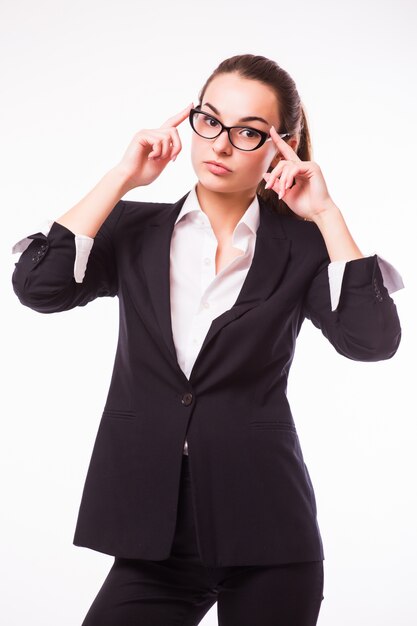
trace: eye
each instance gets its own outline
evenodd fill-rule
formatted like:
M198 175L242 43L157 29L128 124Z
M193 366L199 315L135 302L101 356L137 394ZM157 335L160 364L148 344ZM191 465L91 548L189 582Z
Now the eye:
M203 122L205 123L212 128L215 128L218 124L217 120L216 120L210 116L204 115L203 116Z
M249 128L243 128L240 132L239 134L248 133L243 137L250 139L257 137L259 137L259 133Z

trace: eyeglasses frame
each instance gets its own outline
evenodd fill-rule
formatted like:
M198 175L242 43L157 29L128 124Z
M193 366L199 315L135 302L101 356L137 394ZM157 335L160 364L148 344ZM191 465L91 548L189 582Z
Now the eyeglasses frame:
M244 151L253 151L261 147L267 141L272 139L269 132L262 131L256 128L248 126L233 126L229 127L225 125L212 115L203 111L199 108L191 108L189 115L189 121L192 128L195 133L204 138L209 139L214 139L221 135L222 132L227 131L229 140L232 145L237 149ZM236 146L233 143L231 139L230 132L233 128L238 128L251 130L261 135L261 139L259 144L255 148L247 149L240 148ZM214 137L205 137L196 131L193 125L193 117L195 113L203 113L203 114L219 123L221 127L221 129L218 134ZM278 133L281 138L284 138L293 134L291 133Z

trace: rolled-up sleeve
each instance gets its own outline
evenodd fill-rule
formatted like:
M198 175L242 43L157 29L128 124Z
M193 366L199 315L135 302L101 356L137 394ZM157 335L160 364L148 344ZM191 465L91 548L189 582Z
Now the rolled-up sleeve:
M20 240L13 246L12 253L20 252L20 259L16 262L12 277L13 288L21 303L38 312L49 313L67 310L76 306L83 306L97 297L114 296L118 293L118 278L114 247L114 233L124 207L124 201L119 201L105 220L94 238L83 235L77 235L61 224L51 220L47 221L39 231Z
M86 235L75 233L75 247L74 276L75 281L81 283L83 280L89 255L95 239ZM22 238L13 245L12 250L12 254L23 253L33 241L33 234ZM49 219L42 223L35 231L47 236L54 221Z
M334 261L329 263L328 269L329 283L331 302L331 309L332 311L336 310L339 303L344 273L347 261ZM377 254L378 263L381 271L384 284L389 294L396 292L404 287L403 279L397 269L387 261ZM365 258L368 258L373 255L369 255Z
M374 255L345 262L332 267L343 271L337 275L337 289L332 293L331 282L332 271L328 261L323 262L309 286L304 302L304 314L326 337L339 353L354 360L367 361L377 361L391 358L397 350L401 339L401 328L396 306L390 295L388 287L393 291L404 287L403 282L397 270L391 271L392 266L385 265L384 270L386 278L384 279L378 255Z

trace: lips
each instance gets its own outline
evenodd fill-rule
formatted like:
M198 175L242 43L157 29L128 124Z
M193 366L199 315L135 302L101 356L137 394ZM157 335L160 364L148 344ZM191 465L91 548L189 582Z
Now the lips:
M225 165L220 162L212 161L208 161L204 163L206 163L211 164L224 169L227 171L231 172L231 170L225 166Z

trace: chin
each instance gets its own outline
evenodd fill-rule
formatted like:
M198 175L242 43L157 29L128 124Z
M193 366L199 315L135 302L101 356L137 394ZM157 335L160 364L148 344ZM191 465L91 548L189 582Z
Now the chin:
M230 183L226 183L226 181L222 180L207 180L207 177L203 176L199 178L199 182L201 186L210 191L222 193L232 193L240 190L235 188L235 186L231 186Z
M230 181L225 180L226 177L218 176L214 175L209 172L196 169L195 172L200 183L205 187L210 189L213 188L213 189L230 187Z

